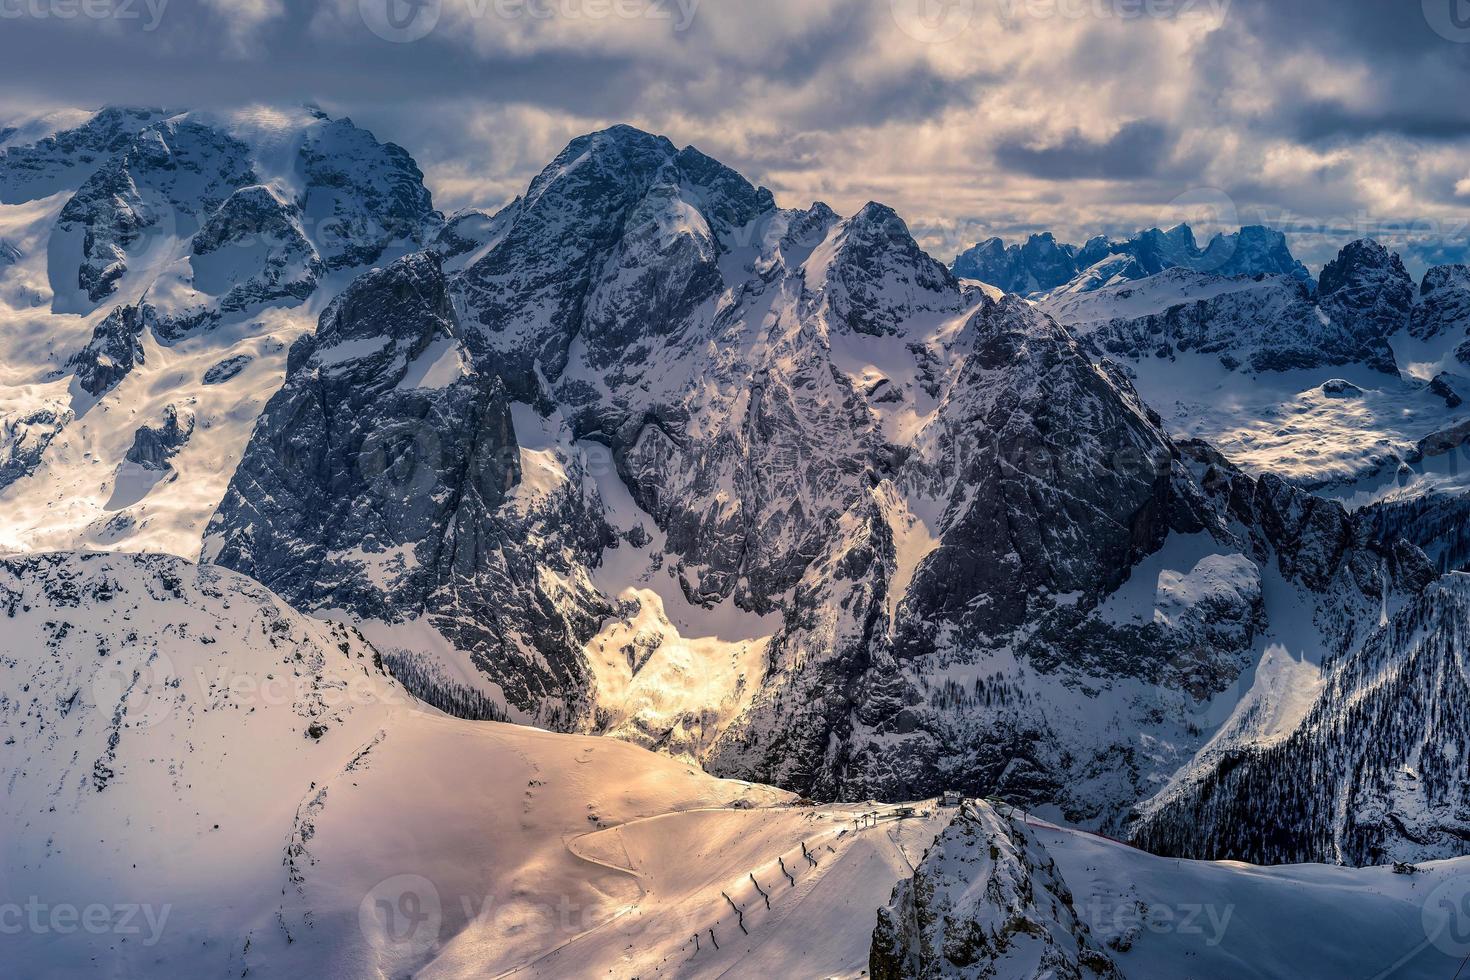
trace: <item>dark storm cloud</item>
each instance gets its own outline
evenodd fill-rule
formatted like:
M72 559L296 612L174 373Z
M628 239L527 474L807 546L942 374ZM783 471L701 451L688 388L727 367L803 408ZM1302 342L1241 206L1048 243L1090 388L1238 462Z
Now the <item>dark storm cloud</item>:
M1434 141L1458 140L1470 135L1470 104L1457 100L1437 106L1411 103L1400 107L1376 107L1360 110L1329 101L1312 101L1295 108L1289 115L1290 123L1288 130L1301 140L1312 143L1324 143L1387 134Z
M105 20L12 15L76 4L78 0L0 0L0 123L55 107L128 103L224 110L248 104L317 103L407 147L424 168L440 205L494 207L515 195L571 137L623 121L699 147L773 189L784 204L804 205L819 197L848 212L875 198L898 209L932 249L947 256L979 238L1051 230L1070 240L1174 223L1173 202L1216 188L1230 197L1243 220L1321 228L1313 252L1333 252L1337 230L1413 217L1449 221L1470 207L1470 43L1456 43L1426 17L1421 0L1239 0L1189 5L1221 16L1109 17L1107 3L1008 4L1003 0L975 0L970 21L934 20L955 7L912 0L442 0L438 28L414 43L391 43L369 30L355 0L126 0L137 18ZM675 18L589 19L590 5L629 2ZM550 18L505 15L528 4L561 12ZM673 28L680 9L691 13L682 30Z
M1273 106L1252 124L1307 142L1323 143L1388 133L1416 139L1449 140L1470 137L1470 107L1463 96L1470 87L1470 23L1459 29L1451 15L1465 0L1362 0L1353 3L1340 0L1235 0L1224 29L1211 38L1197 63L1215 90L1227 93L1239 83L1240 62L1218 57L1247 45L1260 52L1259 69L1267 79L1278 65L1308 53L1318 59L1323 78L1360 77L1366 81L1350 101L1316 98L1283 89ZM1438 14L1428 9L1434 3L1444 7Z
M1056 144L1037 147L1015 138L997 144L995 155L997 162L1006 169L1046 179L1102 178L1125 179L1151 176L1157 173L1173 145L1174 138L1164 126L1146 119L1126 123L1111 138L1095 142L1078 133L1071 134Z

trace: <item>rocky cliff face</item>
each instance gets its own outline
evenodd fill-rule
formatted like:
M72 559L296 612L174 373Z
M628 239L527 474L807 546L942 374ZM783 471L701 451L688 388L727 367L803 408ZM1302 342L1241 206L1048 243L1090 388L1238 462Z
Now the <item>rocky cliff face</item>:
M497 376L474 370L437 256L422 252L356 281L324 314L318 331L292 348L285 386L266 406L247 455L206 535L206 557L256 577L305 610L348 609L366 617L390 619L427 614L519 707L546 724L566 725L585 701L587 680L580 649L610 609L584 576L607 536L594 501L561 489L542 498L518 493L524 475L505 387Z
M1441 336L1464 337L1470 329L1470 268L1463 265L1447 265L1432 268L1427 271L1420 284L1418 298L1411 317L1409 333L1416 338L1427 341Z

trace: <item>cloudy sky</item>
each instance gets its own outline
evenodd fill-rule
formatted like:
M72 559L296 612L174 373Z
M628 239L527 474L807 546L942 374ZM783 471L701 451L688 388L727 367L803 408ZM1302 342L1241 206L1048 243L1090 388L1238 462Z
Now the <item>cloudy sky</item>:
M128 102L185 107L314 102L405 146L421 161L440 207L495 206L514 196L572 135L626 121L699 147L772 189L782 204L803 206L818 198L849 214L871 198L898 208L925 246L945 260L976 239L1051 230L1070 241L1157 225L1263 223L1287 230L1300 257L1316 268L1349 239L1372 234L1413 253L1412 265L1463 254L1470 224L1470 2L1462 0L656 0L0 0L0 115L25 116L46 108Z

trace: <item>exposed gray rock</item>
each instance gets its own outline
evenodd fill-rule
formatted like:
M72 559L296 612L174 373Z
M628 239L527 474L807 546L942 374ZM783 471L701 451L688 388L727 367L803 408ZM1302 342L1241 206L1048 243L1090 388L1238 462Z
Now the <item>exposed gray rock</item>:
M435 211L421 171L407 151L393 143L379 143L370 132L356 127L349 119L325 120L324 125L310 132L299 153L306 191L300 208L312 227L310 236L327 269L335 270L376 263L391 245L418 249L429 242L442 224L442 217Z
M875 980L941 980L947 978L1026 980L1083 980L1088 977L1121 980L1121 974L1075 909L1071 892L1053 860L1023 820L980 801L968 801L927 850L911 878L897 884L888 906L879 910L870 953L868 974Z
M1453 386L1453 377L1442 371L1432 379L1429 385L1429 390L1437 396L1443 399L1447 407L1452 409L1460 407L1463 403L1463 399Z
M223 293L219 308L225 312L235 312L282 299L304 300L314 292L325 267L300 228L300 209L278 198L270 188L257 185L236 190L206 221L191 243L196 285L209 293ZM259 269L242 281L238 281L239 272ZM210 288L217 281L220 288Z
M180 413L176 406L170 404L164 408L161 421L155 425L145 425L136 430L134 441L124 459L148 469L162 471L170 468L170 461L184 446L194 431L195 419L191 413Z
M1414 307L1409 327L1410 334L1421 340L1429 340L1442 335L1463 336L1470 330L1470 267L1463 265L1445 265L1429 269L1421 282L1418 299Z
M498 377L469 368L440 388L406 385L420 357L436 358L464 341L437 255L422 252L360 278L324 312L317 333L292 347L284 387L269 402L222 505L206 531L206 555L216 562L252 575L303 609L339 608L391 620L425 614L503 689L511 704L541 724L565 728L586 708L587 670L580 651L610 607L584 578L608 539L595 504L574 487L522 507L512 501L523 474L507 394ZM558 590L543 573L551 572L567 584Z
M203 384L212 386L226 383L240 374L255 358L251 355L235 355L225 359L210 367L203 376L202 380Z
M100 396L114 387L138 364L143 363L145 355L142 343L142 334L147 325L149 308L141 306L118 306L95 328L88 345L72 357L69 363L75 370L78 383L83 390L94 396Z
M1322 310L1333 322L1350 330L1364 348L1370 366L1394 374L1397 369L1386 340L1408 324L1413 310L1414 286L1399 257L1371 239L1362 239L1344 247L1337 258L1325 266L1319 281L1319 300Z
M18 416L0 418L0 490L31 474L40 463L46 449L63 427L71 421L71 413L56 408L42 408Z

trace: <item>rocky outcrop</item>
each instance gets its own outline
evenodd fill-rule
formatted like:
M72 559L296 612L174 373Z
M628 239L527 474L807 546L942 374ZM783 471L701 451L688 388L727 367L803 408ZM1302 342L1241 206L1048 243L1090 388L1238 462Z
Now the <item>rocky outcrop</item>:
M1464 337L1470 329L1470 267L1463 265L1445 265L1429 269L1424 275L1410 320L1409 331L1415 338L1428 341L1440 336Z
M182 413L173 405L167 405L164 410L161 421L156 425L145 425L136 430L133 444L124 457L127 461L151 470L164 471L170 468L169 460L179 452L193 434L195 423L192 413Z
M869 974L876 980L940 980L946 978L1025 980L1081 980L1088 977L1121 980L1121 974L1075 909L1071 892L1053 860L1021 817L980 801L968 801L923 856L912 877L897 884L888 906L879 910L869 960Z
M1413 308L1414 286L1399 257L1370 238L1347 244L1335 260L1325 266L1319 281L1319 302L1322 310L1331 321L1351 331L1367 355L1364 360L1377 369L1392 373L1397 371L1386 339L1408 325Z
M209 293L223 294L218 306L222 312L236 312L282 299L304 300L314 292L325 267L300 227L301 209L280 199L269 187L256 185L237 190L207 220L190 244L195 283ZM257 269L243 281L236 281L241 268Z
M40 463L46 449L65 425L72 420L70 413L57 407L47 407L0 419L0 491L32 473Z
M239 375L254 359L251 355L233 355L211 366L202 377L202 383L207 386L217 385L226 383Z
M149 311L146 306L119 306L99 323L85 348L73 355L69 363L74 369L79 386L94 397L103 395L117 385L137 365L144 362L145 353L142 342L142 335L147 325Z

